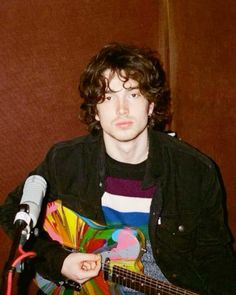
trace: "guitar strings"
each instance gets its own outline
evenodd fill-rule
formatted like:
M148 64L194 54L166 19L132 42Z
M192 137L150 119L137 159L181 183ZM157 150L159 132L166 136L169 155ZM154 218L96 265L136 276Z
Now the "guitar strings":
M174 294L197 294L190 291L179 288L180 287L173 286L170 284L159 281L157 281L151 278L138 273L135 273L126 269L118 267L119 266L114 266L113 268L113 272L116 272L115 277L115 279L119 279L120 278L123 280L120 276L124 276L125 274L125 278L129 280L134 280L142 284L140 285L143 287L147 286L155 288L159 285L159 291L162 292L168 292L167 294L171 294L169 292L173 290ZM116 278L116 274L118 275Z
M127 269L117 266L113 266L111 270L110 266L104 265L104 270L108 272L112 271L112 278L116 280L118 283L120 278L122 283L125 280L130 280L132 284L132 280L135 281L140 284L143 289L147 287L152 288L157 288L158 286L158 291L163 293L161 294L177 294L196 295L198 294L188 290L186 290L181 288L162 281L156 280L152 278L139 273L136 273ZM174 292L175 293L170 293L170 292ZM129 287L128 284L127 287Z

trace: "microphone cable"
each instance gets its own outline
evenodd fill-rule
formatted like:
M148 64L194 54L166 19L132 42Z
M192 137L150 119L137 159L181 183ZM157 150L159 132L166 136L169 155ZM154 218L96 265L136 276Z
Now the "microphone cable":
M24 251L22 245L19 245L18 248L19 256L15 259L11 265L11 266L8 271L7 275L7 279L6 290L5 295L11 295L12 291L13 276L17 268L17 265L21 263L27 258L32 258L36 256L36 253L32 251Z

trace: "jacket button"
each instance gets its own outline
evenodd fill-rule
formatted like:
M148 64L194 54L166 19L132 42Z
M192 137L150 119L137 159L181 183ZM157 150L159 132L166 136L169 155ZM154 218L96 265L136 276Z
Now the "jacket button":
M183 225L179 225L178 229L180 233L181 232L184 232L185 229Z

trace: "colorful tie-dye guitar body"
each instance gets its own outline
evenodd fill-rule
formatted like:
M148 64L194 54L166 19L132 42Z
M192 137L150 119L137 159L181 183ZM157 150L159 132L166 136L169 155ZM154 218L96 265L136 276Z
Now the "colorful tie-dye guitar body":
M141 249L144 244L144 237L142 233L136 229L126 228L115 228L100 225L88 219L81 216L73 211L62 205L60 201L56 201L52 202L49 202L47 206L46 216L44 222L44 228L48 233L52 239L58 241L63 247L69 251L88 253L102 253L102 265L106 265L106 259L109 258L109 267L112 267L113 264L124 267L135 272L139 272L142 271L142 265L139 259L138 259L141 254ZM58 285L45 279L38 274L36 276L36 282L40 289L46 294L53 294L73 295L77 294L88 295L99 295L120 294L119 291L115 284L108 283L104 278L104 273L100 272L99 276L85 283L81 291L79 292Z
M45 279L37 273L35 280L38 286L45 294L52 295L100 295L121 294L119 286L123 285L147 294L181 294L192 295L197 294L164 282L158 281L146 276L142 273L143 267L140 260L145 243L144 235L138 229L128 228L116 228L100 225L86 218L63 206L60 201L48 202L44 224L44 228L48 233L52 239L58 241L63 247L69 251L87 253L100 253L102 258L103 271L101 271L97 277L84 283L80 293L74 290L54 283Z

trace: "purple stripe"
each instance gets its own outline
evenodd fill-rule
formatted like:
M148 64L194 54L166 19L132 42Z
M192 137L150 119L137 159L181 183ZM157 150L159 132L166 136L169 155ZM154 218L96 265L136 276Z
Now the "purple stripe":
M112 177L107 177L106 180L106 186L105 190L109 193L119 195L131 197L150 198L154 195L155 187L153 187L146 189L145 190L141 189L141 183L143 183L139 180L123 179Z

